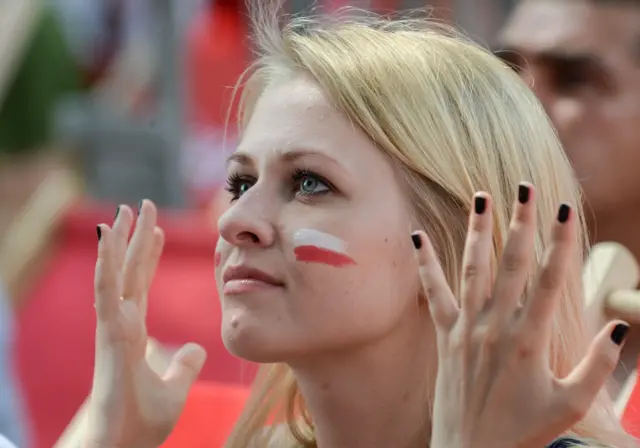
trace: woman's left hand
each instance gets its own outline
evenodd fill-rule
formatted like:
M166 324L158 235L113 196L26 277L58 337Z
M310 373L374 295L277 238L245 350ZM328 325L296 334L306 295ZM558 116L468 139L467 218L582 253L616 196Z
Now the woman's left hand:
M533 187L522 186L530 189L516 203L507 241L495 281L491 280L490 258L493 249L491 197L481 192L474 197L474 210L471 214L463 262L459 301L454 297L433 248L423 231L413 235L422 280L436 330L438 350L438 366L432 424L431 448L487 448L499 445L508 448L541 448L568 430L584 417L618 361L621 344L629 326L621 322L610 322L597 335L584 358L566 378L557 378L549 367L549 349L553 326L553 315L565 284L565 277L569 264L574 261L575 225L572 210L566 205L561 206L552 231L552 242L539 269L530 297L522 301L526 283L533 261L534 237L537 229Z

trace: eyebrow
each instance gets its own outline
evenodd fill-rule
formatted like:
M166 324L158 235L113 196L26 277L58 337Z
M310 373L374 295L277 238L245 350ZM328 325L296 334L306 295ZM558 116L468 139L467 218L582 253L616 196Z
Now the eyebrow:
M587 52L556 49L550 49L537 52L533 52L535 58L548 63L561 64L568 64L599 69L604 71L607 69L605 61L596 55ZM509 61L515 58L522 58L522 51L516 48L506 47L501 47L492 52L495 56L503 60Z
M575 52L568 52L555 50L551 51L542 52L537 55L540 59L552 62L579 65L587 67L594 67L604 69L605 67L604 61L597 56L589 53Z
M290 163L307 156L320 156L329 160L333 164L341 168L341 165L332 157L322 152L306 149L294 149L292 150L277 150L275 153L275 158L283 160ZM233 162L243 165L254 165L254 158L246 152L239 150L227 157L227 165Z

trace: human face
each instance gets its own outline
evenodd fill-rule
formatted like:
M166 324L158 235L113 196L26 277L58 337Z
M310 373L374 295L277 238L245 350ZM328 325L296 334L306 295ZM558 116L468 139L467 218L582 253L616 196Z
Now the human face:
M617 207L637 205L640 200L640 177L636 174L640 163L640 49L638 45L640 17L640 8L636 6L596 5L589 1L527 0L521 3L510 18L500 37L501 48L514 51L498 53L516 66L527 83L532 86L558 130L561 140L586 193L588 203L598 217Z
M263 92L256 105L236 153L231 156L228 167L232 204L219 220L220 236L216 257L216 278L222 304L222 337L227 348L235 355L256 362L278 362L358 348L385 337L401 325L404 315L415 310L417 277L411 245L408 207L390 159L373 145L371 141L343 115L331 107L323 92L312 82L303 77L275 84ZM256 269L269 276L269 284L257 281L224 281L237 265ZM239 277L251 275L240 272Z

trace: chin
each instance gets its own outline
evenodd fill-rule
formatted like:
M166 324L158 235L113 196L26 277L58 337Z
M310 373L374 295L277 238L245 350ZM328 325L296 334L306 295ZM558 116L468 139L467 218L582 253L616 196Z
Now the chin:
M274 363L281 362L287 358L283 345L277 343L274 333L274 329L255 319L250 319L246 316L235 315L230 318L223 317L222 328L221 327L223 344L229 353L237 357L250 362L259 363Z

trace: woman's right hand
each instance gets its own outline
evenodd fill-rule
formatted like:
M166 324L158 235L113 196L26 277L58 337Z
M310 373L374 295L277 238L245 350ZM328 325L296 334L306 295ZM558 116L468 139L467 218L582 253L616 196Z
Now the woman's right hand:
M93 385L89 401L87 434L84 446L104 448L138 448L157 447L169 436L181 413L189 390L203 366L206 356L204 349L196 344L186 344L175 354L166 373L160 377L147 362L145 354L148 339L145 321L148 291L156 270L164 244L164 234L156 225L157 209L151 201L145 200L140 203L139 216L130 243L128 238L135 218L132 209L121 205L112 229L104 223L98 226L98 257L95 274L95 306L97 314L96 349Z

